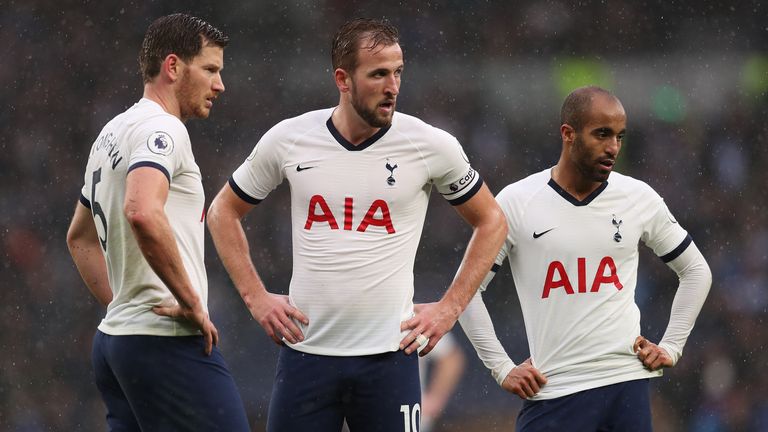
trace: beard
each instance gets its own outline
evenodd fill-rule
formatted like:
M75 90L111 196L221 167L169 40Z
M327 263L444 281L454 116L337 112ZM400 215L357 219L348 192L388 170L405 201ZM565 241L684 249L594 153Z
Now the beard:
M577 135L574 140L574 143L572 149L572 158L579 173L586 179L595 182L603 183L607 180L611 172L601 165L598 160L593 157L587 149L582 139Z
M370 126L376 128L380 128L387 127L391 125L393 115L385 116L378 115L376 111L378 104L372 109L366 107L364 101L357 97L356 91L352 90L351 99L352 106L358 115ZM393 108L392 113L394 113L395 103L393 100Z
M211 112L198 102L197 101L204 98L195 89L191 81L189 70L185 68L181 78L179 88L176 94L180 109L180 115L182 119L186 119L195 118L204 119L208 117Z

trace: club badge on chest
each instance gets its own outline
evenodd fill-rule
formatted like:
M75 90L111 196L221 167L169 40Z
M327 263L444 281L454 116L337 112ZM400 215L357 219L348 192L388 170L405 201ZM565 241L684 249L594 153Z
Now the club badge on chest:
M385 166L385 167L390 173L389 177L385 180L389 186L394 186L396 182L395 178L394 177L394 171L398 166L397 164L391 165L388 159Z
M620 233L620 227L624 221L620 220L616 221L616 216L614 213L612 216L612 223L616 228L616 232L613 237L613 240L618 243L622 241L622 236Z

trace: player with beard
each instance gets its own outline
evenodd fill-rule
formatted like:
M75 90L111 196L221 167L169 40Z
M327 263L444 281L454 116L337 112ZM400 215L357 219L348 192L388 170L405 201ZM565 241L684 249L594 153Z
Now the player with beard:
M558 164L506 187L496 198L507 218L508 236L493 268L459 321L486 366L503 388L526 399L517 421L517 431L651 431L648 378L661 376L663 368L674 366L682 355L683 348L709 290L711 279L710 268L686 231L674 219L661 197L648 184L613 171L625 135L626 117L622 103L611 93L595 86L576 89L566 98L561 113L562 150ZM638 244L641 240L680 277L668 325L662 340L657 345L641 335L639 310L634 300L638 265ZM516 367L497 339L481 295L505 258L509 259L529 341L530 358Z
M184 122L192 118L208 118L214 100L225 90L222 80L223 52L229 38L202 19L183 14L175 14L155 19L146 32L139 59L144 82L144 98L106 124L91 148L80 198L67 237L68 246L82 278L97 300L108 308L95 336L92 355L97 385L107 406L107 421L111 431L246 431L250 430L239 393L217 346L218 332L209 318L207 303L208 286L204 260L204 189Z
M345 418L351 431L374 431L417 430L420 416L420 386L416 351L421 345L426 355L455 322L489 270L507 232L503 217L491 194L453 136L418 119L395 111L404 65L397 30L386 22L359 18L342 25L331 44L334 78L341 97L337 107L313 111L281 122L268 131L214 199L208 214L208 225L219 254L251 314L281 348L268 419L268 431L339 431ZM458 274L440 301L420 307L414 316L413 265L431 190L433 186L474 229ZM270 293L262 283L253 264L240 219L286 179L290 185L293 246L293 272L287 297Z

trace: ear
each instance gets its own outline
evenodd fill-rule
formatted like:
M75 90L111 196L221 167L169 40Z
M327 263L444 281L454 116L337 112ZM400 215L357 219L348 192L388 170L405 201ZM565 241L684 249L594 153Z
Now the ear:
M562 140L564 144L572 144L575 139L576 132L574 128L566 123L567 124L562 124L560 129L561 135Z
M183 61L175 54L169 54L163 61L161 68L161 74L165 77L171 82L176 82L181 75L182 69L184 65Z
M337 68L334 72L334 77L337 87L341 93L345 93L349 92L350 86L351 76L348 72L341 68Z

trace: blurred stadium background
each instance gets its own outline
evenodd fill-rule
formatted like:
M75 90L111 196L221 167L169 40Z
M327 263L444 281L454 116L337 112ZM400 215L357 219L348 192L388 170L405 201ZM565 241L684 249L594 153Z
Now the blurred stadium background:
M455 134L495 194L507 184L555 163L559 154L558 117L560 101L574 87L591 83L609 87L623 100L629 116L628 135L617 169L646 181L661 194L708 259L714 275L713 288L679 365L651 383L656 431L768 431L768 325L768 168L768 35L766 2L684 1L591 1L444 2L252 1L116 1L0 1L1 81L0 143L0 431L104 431L104 409L94 385L90 363L91 338L103 313L79 278L66 250L65 234L82 182L82 173L90 145L104 123L140 98L142 86L136 59L145 28L155 17L180 10L201 16L231 35L225 54L225 91L209 120L187 123L210 200L269 127L282 119L338 102L329 62L330 38L340 23L355 16L387 17L400 28L407 63L398 108ZM254 430L263 430L278 349L249 315L207 241L211 314L221 333L221 347L240 387ZM510 431L521 402L497 387L460 331L456 332L469 357L464 377L436 431ZM416 262L417 301L436 300L452 278L469 232L454 212L435 194ZM272 291L286 291L291 265L287 186L271 195L246 221L257 267ZM645 334L658 341L665 328L677 278L644 248L637 291ZM509 270L505 268L486 296L499 336L517 362L527 357L527 346Z

